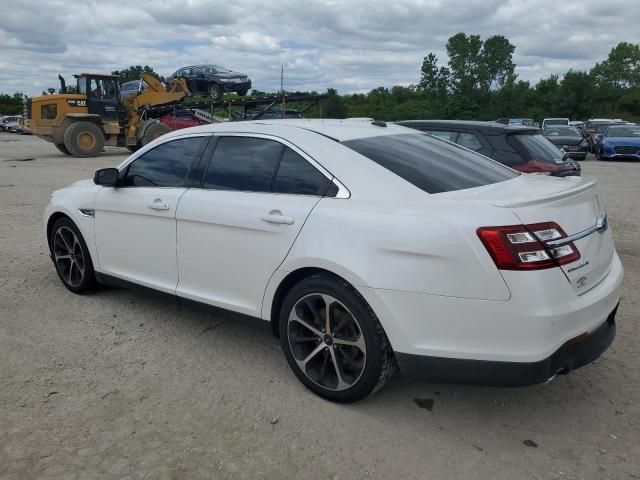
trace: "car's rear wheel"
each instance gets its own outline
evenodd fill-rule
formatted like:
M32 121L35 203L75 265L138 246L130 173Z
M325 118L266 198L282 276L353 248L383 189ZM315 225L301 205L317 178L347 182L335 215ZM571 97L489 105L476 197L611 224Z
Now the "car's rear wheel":
M281 344L287 360L298 379L308 388L320 396L329 400L344 403L358 401L383 387L395 371L395 360L388 340L375 314L355 289L339 278L326 274L319 274L304 279L289 292L284 299L279 319Z
M95 275L90 255L84 239L76 226L69 218L63 217L56 221L51 231L49 242L51 254L57 273L66 288L75 293L82 294L93 290L96 285Z
M214 101L218 101L222 99L223 94L222 89L220 85L214 83L209 86L209 94L212 100Z
M248 93L248 89L241 89L243 90L239 90L235 93L240 96L244 96Z

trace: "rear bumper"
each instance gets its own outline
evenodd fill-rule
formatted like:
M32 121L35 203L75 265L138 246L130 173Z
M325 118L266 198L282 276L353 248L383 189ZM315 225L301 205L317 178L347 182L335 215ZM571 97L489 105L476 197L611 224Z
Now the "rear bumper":
M605 322L589 334L581 336L567 342L550 356L537 362L509 362L474 360L437 357L429 357L400 353L395 354L401 372L407 377L437 383L451 383L496 386L522 386L543 383L558 374L565 374L592 362L608 349L615 337L616 332L615 315L618 307L616 306Z

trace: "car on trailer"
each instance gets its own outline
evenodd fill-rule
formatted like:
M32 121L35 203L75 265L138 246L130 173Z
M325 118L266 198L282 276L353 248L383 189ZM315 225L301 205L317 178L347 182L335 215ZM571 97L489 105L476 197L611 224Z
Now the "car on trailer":
M190 91L195 95L209 95L213 101L221 101L225 92L234 92L241 96L246 95L252 86L251 79L244 73L233 71L221 65L197 65L182 67L169 76L170 81L172 79L184 78Z

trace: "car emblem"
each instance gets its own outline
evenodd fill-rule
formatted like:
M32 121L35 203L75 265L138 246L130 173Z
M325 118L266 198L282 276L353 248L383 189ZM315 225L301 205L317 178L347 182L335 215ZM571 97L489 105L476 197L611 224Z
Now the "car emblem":
M587 277L585 276L581 277L576 281L576 286L577 288L581 288L585 286L587 282Z

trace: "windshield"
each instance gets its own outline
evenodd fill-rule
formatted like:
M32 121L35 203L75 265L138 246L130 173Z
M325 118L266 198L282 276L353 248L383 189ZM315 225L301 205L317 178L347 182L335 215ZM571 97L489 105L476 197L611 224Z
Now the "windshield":
M508 143L514 147L520 154L524 156L526 160L536 160L548 163L561 163L563 155L560 150L541 134L514 134L507 137Z
M640 138L640 127L636 126L621 126L617 127L609 127L606 133L607 137L632 138Z
M452 143L438 139L426 134L395 134L345 141L343 144L399 176L427 193L437 193L471 188L506 181L520 174L488 158Z
M593 124L593 128L596 132L601 133L607 130L607 129L611 123L612 122L607 122L609 123L601 123Z
M232 71L222 66L216 65L205 65L200 67L199 67L204 73L209 74L225 73L229 73Z
M546 119L544 122L545 128L546 126L557 125L568 125L568 120L564 119Z
M583 137L580 133L576 128L572 127L549 127L544 130L544 135L550 137L556 136L571 137Z

